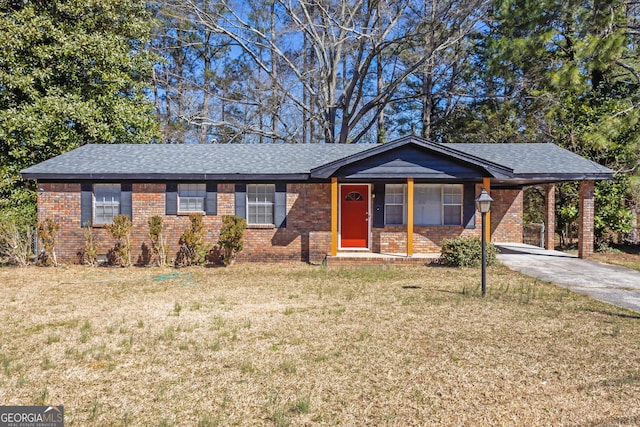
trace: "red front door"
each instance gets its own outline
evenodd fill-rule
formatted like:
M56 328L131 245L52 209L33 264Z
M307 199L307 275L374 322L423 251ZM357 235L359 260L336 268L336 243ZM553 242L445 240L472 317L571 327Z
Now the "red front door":
M369 189L368 185L356 184L351 185L342 185L340 193L341 205L340 203L341 235L341 248L368 248L369 228L368 218L369 200Z

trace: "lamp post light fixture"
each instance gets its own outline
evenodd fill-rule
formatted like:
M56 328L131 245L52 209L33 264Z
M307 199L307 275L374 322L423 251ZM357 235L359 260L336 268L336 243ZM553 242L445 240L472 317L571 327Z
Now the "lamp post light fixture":
M489 195L485 189L483 188L480 195L476 200L476 206L477 210L481 213L482 217L482 297L486 297L486 226L486 215L490 210L493 199Z

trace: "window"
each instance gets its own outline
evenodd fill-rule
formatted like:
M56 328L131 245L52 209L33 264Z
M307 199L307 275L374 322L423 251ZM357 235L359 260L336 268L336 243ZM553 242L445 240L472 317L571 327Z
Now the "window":
M274 212L275 190L275 184L249 184L246 186L247 202L247 224L274 224Z
M462 221L462 185L443 185L442 195L443 193L443 225L461 225Z
M201 212L205 212L206 185L203 183L191 183L187 184L178 184L178 213Z
M98 225L105 224L112 224L114 219L120 212L120 199L121 191L120 184L94 184L93 190L94 196L94 214L93 223Z
M387 184L385 187L385 224L390 225L401 225L406 223L405 218L406 205L405 204L406 196L405 198L406 184Z
M354 192L350 192L345 198L345 201L363 201L364 199L362 195L358 192L352 191Z
M462 192L463 186L458 184L416 184L414 188L414 223L417 225L462 225Z

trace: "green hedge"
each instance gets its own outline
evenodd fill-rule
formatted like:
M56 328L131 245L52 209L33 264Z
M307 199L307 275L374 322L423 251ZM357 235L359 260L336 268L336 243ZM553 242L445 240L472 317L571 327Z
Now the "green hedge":
M446 265L452 266L469 267L476 267L481 266L482 260L482 243L480 237L457 237L459 238L445 239L443 242L441 252L441 262ZM487 261L487 265L495 264L497 251L496 247L491 243L487 241L486 249Z

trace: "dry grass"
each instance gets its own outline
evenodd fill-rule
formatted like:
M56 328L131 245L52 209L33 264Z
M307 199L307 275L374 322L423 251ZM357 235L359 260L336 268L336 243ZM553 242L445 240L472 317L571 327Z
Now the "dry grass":
M484 300L478 296L478 269L419 268L328 271L322 268L296 264L287 266L237 265L228 269L91 269L87 267L0 269L0 337L0 403L5 404L64 404L67 425L172 425L189 426L238 425L635 425L640 424L640 318L636 315L498 267L489 270L489 296Z
M601 262L618 265L637 270L640 270L640 246L623 246L617 247L612 250L607 252L597 253L594 254L594 259Z

